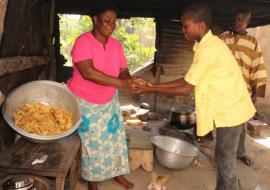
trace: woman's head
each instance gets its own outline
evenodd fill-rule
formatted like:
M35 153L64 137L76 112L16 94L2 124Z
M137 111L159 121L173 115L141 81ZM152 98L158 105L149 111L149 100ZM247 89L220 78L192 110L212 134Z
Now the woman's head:
M182 22L182 28L184 33L187 40L196 40L202 36L209 28L211 24L211 19L212 19L210 7L207 4L203 3L195 3L185 8L182 14L181 20Z
M96 32L97 32L104 37L108 37L107 38L111 36L116 27L117 11L116 7L112 5L108 6L100 8L93 10L92 15L93 26L94 26L93 30Z

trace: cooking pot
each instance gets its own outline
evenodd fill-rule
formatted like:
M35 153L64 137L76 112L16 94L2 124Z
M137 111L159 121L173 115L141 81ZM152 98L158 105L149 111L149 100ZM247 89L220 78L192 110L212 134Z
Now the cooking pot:
M34 182L33 178L32 178L25 176L15 176L10 178L6 181L4 183L2 188L4 189L2 190L36 190L36 188L34 186Z
M170 117L169 119L170 125L177 127L179 129L189 129L194 127L196 122L195 114L195 110L193 106L181 106L177 107L172 107L170 113Z

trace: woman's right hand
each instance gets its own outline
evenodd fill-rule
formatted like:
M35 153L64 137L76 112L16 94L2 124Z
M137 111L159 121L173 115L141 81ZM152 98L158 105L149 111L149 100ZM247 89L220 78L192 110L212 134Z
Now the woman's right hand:
M141 95L145 93L145 89L141 88L143 87L148 88L153 86L153 84L140 78L136 77L131 77L133 78L122 80L120 80L121 84L119 88L123 90L128 90L129 92Z
M123 80L124 79L119 79L119 83L120 81L118 89L119 88L121 90L127 90L131 91L132 89L132 83L131 79L127 79Z
M132 92L140 95L144 94L146 92L142 87L146 88L147 89L153 86L153 84L152 83L138 77L132 77L132 90L133 90Z

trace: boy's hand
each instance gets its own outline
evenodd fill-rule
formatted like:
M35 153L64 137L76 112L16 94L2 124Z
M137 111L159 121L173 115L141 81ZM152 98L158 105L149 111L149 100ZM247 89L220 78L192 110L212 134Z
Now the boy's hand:
M133 84L134 88L137 88L139 86L147 86L151 87L152 85L153 84L149 82L138 77L132 77L132 86Z
M145 93L143 89L139 88L142 86L147 87L151 87L152 85L153 84L149 82L142 79L138 77L132 77L131 82L132 83L131 86L132 87L130 91L130 92L135 93L141 95Z

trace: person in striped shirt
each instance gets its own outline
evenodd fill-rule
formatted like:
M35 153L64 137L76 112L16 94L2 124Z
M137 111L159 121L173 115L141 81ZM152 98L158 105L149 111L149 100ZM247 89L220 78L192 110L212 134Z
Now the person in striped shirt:
M251 18L251 12L246 9L238 9L235 13L233 17L233 21L231 26L229 30L221 34L220 37L228 46L236 59L240 67L249 92L251 96L254 104L257 97L264 97L265 93L267 78L267 74L262 54L260 45L256 38L248 34L246 30ZM247 129L243 127L243 129L239 142L237 157L247 165L250 166L254 164L254 161L250 157L246 155L245 144L245 140Z

